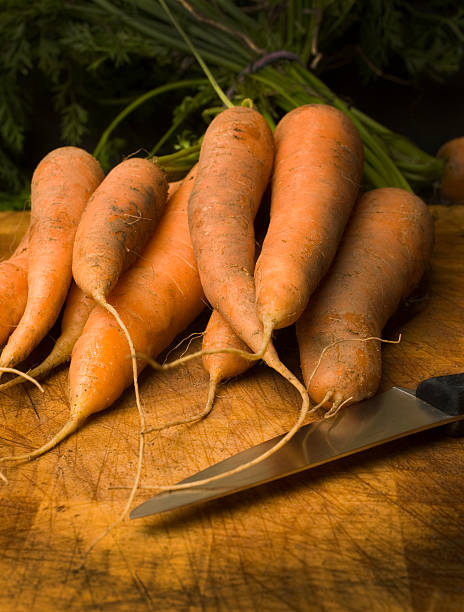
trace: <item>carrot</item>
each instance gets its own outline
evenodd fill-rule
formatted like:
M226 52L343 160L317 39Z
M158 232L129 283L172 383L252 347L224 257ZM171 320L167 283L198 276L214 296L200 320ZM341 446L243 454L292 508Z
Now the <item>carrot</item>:
M274 151L272 134L264 118L255 109L244 107L231 107L217 115L206 130L200 152L197 174L188 209L190 234L201 281L208 301L222 316L241 340L253 350L255 354L241 355L249 359L263 358L265 363L277 371L299 390L303 401L297 428L306 416L308 405L307 393L298 379L282 364L269 338L264 339L262 326L257 315L253 274L254 268L255 240L253 222L272 170ZM296 430L292 428L287 434L290 438Z
M437 153L437 157L444 160L444 166L443 175L440 184L440 194L443 201L458 204L464 204L464 137L459 137L449 141L442 146Z
M13 254L7 259L0 262L0 345L4 344L13 330L20 320L24 312L26 306L28 289L27 274L28 264L28 252L29 232L26 232Z
M159 354L204 308L204 297L195 263L187 222L187 203L193 184L194 170L192 170L170 201L157 229L151 238L142 255L122 276L107 300L119 314L131 337L136 351L150 356ZM68 435L77 430L89 416L109 407L133 381L129 348L122 328L114 322L113 316L102 306L96 305L89 317L83 331L73 349L69 371L70 418L60 431L43 446L26 454L9 457L3 457L0 461L25 461L38 456L52 448ZM140 358L137 363L139 372L147 363Z
M17 327L10 337L0 357L0 366L9 367L24 360L44 337L56 320L67 295L71 280L71 268L72 250L75 233L80 217L89 197L103 178L103 173L96 159L84 150L74 147L62 147L51 152L44 157L33 173L31 188L31 217L29 242L28 297L24 313Z
M296 325L303 377L313 400L332 406L332 413L343 403L349 404L369 397L376 393L381 379L381 354L379 338L383 328L402 300L415 288L427 267L431 254L433 239L433 225L430 213L423 201L411 193L395 188L380 188L367 193L359 199L332 267Z
M124 334L130 353L136 406L143 422L143 411L140 400L138 382L138 368L133 339L116 306L108 302L107 297L115 286L122 273L137 259L153 232L164 210L168 191L168 185L164 172L150 160L138 158L130 158L120 163L109 173L87 205L78 228L74 245L72 266L74 279L84 294L91 297L113 317ZM73 432L72 418L68 426Z
M200 152L197 175L189 204L189 225L195 257L205 294L212 307L219 311L241 339L256 352L261 348L262 334L256 313L253 274L254 268L255 242L253 222L271 173L274 153L274 148L271 131L263 117L254 109L243 107L231 107L217 115L206 130Z
M140 158L129 158L120 163L111 170L89 200L81 218L76 234L73 251L72 270L75 282L86 295L90 296L98 303L105 303L106 297L114 287L121 273L133 263L147 242L158 222L164 209L167 195L167 181L161 169L149 160Z
M50 373L55 368L70 360L73 347L81 333L91 311L94 307L95 303L93 299L87 296L79 289L75 283L72 283L65 305L63 312L61 324L61 333L48 356L38 365L29 371L28 375L36 380L40 380ZM18 376L5 383L0 386L0 390L5 390L11 387L24 382L26 378Z
M277 125L274 135L276 150L272 182L270 222L255 269L256 298L258 314L264 328L265 337L269 337L273 330L291 325L298 319L306 307L310 296L329 267L356 199L363 172L363 147L361 138L355 126L345 114L331 106L314 104L299 107L287 113Z

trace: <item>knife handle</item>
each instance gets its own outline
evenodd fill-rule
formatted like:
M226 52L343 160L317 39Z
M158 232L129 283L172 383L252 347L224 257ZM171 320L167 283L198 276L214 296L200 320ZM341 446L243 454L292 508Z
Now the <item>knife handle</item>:
M416 390L416 396L446 413L452 416L458 415L464 413L464 373L432 377L420 382ZM446 433L454 437L459 437L464 435L464 419L446 426Z

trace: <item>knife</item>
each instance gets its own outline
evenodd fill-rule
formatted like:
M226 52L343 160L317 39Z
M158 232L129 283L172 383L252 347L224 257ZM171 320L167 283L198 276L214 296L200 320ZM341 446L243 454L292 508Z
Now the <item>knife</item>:
M419 384L415 392L404 388L396 387L361 402L348 406L333 418L311 423L303 427L280 449L262 461L239 472L200 486L163 492L149 499L132 510L130 518L135 519L218 498L333 461L402 437L442 425L447 425L447 433L454 436L464 435L464 373L426 379ZM254 459L275 445L284 435L281 435L232 456L183 480L179 484L194 483L200 480L225 473Z

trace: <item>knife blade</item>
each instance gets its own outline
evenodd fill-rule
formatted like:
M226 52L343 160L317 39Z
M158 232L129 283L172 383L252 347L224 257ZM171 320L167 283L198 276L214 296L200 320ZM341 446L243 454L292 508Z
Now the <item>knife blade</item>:
M396 387L361 402L348 406L333 418L311 423L301 428L284 446L264 460L238 473L227 475L228 471L242 465L259 456L272 447L282 438L283 434L241 452L184 479L179 484L191 483L193 487L179 490L165 491L152 497L132 510L130 518L135 519L215 499L297 473L412 434L442 425L452 427L451 435L462 435L464 428L458 429L464 424L457 422L464 419L464 373L430 378L420 383L415 392L407 389ZM224 473L221 479L196 487L194 482Z

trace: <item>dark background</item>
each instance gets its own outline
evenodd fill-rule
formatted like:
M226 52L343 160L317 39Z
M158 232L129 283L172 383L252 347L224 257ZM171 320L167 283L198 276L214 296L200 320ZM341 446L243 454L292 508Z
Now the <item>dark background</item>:
M394 131L405 134L428 153L435 155L439 147L448 140L460 136L464 136L464 70L442 83L429 82L415 87L403 85L381 78L368 85L363 85L356 71L351 68L345 67L338 71L324 74L325 82L340 95L353 102L358 108Z

